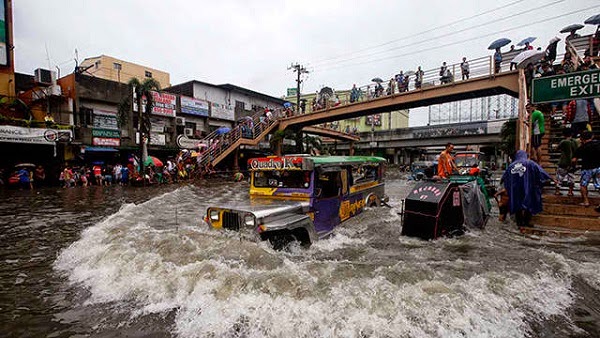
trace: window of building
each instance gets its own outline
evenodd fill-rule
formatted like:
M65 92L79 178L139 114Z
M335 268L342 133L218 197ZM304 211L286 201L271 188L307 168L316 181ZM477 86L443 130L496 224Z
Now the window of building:
M149 71L145 71L145 77L152 78L152 73Z
M113 63L113 68L116 70L120 70L122 69L122 65L118 63Z

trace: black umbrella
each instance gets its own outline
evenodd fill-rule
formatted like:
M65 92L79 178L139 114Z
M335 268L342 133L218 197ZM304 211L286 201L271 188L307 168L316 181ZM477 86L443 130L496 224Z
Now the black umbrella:
M376 77L377 78L373 78L372 81L378 83L380 83L384 81L380 78Z
M591 17L584 21L585 24L598 25L600 25L600 14L598 14Z
M488 49L490 50L494 50L498 48L500 48L507 45L511 42L511 40L506 38L501 38L497 40L496 40L489 45Z
M584 25L578 24L572 24L570 25L569 25L560 30L560 33L568 33L576 31L584 27Z

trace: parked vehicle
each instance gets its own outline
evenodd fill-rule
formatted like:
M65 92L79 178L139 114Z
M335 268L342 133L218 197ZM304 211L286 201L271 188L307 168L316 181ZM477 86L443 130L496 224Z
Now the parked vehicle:
M417 181L427 178L432 178L436 174L437 170L437 161L414 161L411 165L411 174L409 178L410 179Z
M275 249L285 248L291 241L298 241L304 246L308 246L316 240L330 234L336 226L348 219L361 213L365 207L379 206L389 199L385 196L383 179L386 162L385 158L362 156L287 156L279 157L271 156L260 158L249 159L248 166L250 173L250 200L246 203L229 206L212 206L207 209L205 221L214 228L242 232L256 238L269 241Z
M496 188L492 179L492 174L488 167L485 166L483 159L485 155L484 153L475 151L459 151L455 153L455 162L459 170L459 174L464 175L478 176L482 178L489 195L492 196L496 193Z

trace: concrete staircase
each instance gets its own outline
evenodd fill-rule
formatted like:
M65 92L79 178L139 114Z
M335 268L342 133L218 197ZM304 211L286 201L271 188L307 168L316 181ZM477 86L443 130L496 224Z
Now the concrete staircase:
M579 192L579 182L580 174L579 169L575 174L576 181L574 191L574 196L567 196L568 187L561 187L561 195L555 195L555 188L553 184L544 188L543 197L543 212L533 217L532 222L534 229L522 228L521 232L540 235L542 234L558 236L567 235L578 235L591 232L600 234L600 213L594 210L594 207L600 205L600 192L596 191L592 185L588 185L591 207L585 207L578 205L583 201ZM562 132L564 115L560 108L552 117L549 111L544 112L546 133L542 143L542 154L541 165L554 179L556 173L557 165L560 155L558 145L562 139ZM593 116L592 125L596 138L600 138L600 121L597 116Z

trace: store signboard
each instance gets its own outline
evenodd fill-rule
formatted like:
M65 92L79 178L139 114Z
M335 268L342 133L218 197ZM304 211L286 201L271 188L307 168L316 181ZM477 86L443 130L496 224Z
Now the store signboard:
M93 137L92 140L92 145L97 146L104 146L119 147L120 145L120 138L111 138L97 137Z
M153 106L151 114L155 115L171 117L176 117L176 102L177 96L172 94L167 93L163 93L152 91L151 92L153 99ZM137 102L135 98L135 92L132 99L134 99L133 106L133 110L137 112L138 111ZM142 108L145 113L146 98L142 96Z
M96 129L92 129L92 136L94 137L113 138L120 138L120 131L116 130Z
M207 101L197 99L183 96L182 95L180 99L181 105L181 112L185 114L195 115L200 116L209 116L209 102Z

